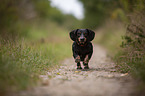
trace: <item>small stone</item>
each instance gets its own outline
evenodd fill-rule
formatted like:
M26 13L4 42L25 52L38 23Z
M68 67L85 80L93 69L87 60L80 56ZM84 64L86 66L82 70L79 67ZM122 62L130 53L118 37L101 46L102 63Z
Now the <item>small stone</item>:
M55 74L60 75L59 71L58 73Z
M59 69L60 72L62 69Z
M128 75L128 73L123 74L119 75L122 76L122 77Z
M55 77L59 79L60 79L64 78L63 77L59 75L60 76Z
M49 84L49 80L47 79L43 79L42 84L44 86L48 86Z
M75 71L75 73L80 73L82 71Z
M109 72L116 72L116 69L113 69Z
M47 71L47 75L52 75L52 73L48 72Z
M108 75L107 77L111 78L115 76L112 75Z

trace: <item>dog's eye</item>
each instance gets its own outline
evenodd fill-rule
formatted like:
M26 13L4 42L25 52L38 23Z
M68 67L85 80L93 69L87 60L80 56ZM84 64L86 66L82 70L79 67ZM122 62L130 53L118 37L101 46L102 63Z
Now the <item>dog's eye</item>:
M84 33L84 36L87 36L87 33Z
M80 32L76 34L79 36L82 34Z

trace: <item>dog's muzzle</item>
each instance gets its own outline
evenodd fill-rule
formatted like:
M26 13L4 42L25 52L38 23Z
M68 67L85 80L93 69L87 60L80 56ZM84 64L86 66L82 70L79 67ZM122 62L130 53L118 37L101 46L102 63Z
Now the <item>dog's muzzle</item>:
M80 36L79 41L79 42L81 45L85 44L86 40L87 39L83 37L82 39Z

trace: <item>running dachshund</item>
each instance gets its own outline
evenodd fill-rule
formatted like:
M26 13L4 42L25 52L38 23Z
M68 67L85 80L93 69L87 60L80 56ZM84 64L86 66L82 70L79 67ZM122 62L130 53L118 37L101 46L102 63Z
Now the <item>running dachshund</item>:
M75 60L75 61L77 64L77 69L82 69L80 62L82 61L84 66L84 69L89 69L88 63L92 55L93 51L93 46L91 42L94 38L95 36L95 32L91 31L93 30L85 29L77 29L70 32L70 38L74 41L72 45L73 56Z

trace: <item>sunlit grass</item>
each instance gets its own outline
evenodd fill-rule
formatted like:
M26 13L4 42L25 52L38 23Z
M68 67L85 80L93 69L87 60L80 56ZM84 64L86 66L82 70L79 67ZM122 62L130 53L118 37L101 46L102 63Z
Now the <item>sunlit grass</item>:
M37 84L37 82L39 79L39 75L44 74L49 70L51 70L56 67L61 65L60 64L60 60L61 61L65 58L71 56L71 44L69 39L67 30L59 28L56 24L52 29L48 30L45 27L41 28L36 28L36 25L32 28L28 29L28 34L21 39L15 40L5 40L1 39L0 42L0 94L4 94L8 92L15 92L19 90L23 90L33 86ZM54 29L55 27L55 30L50 33L52 31L49 31Z

